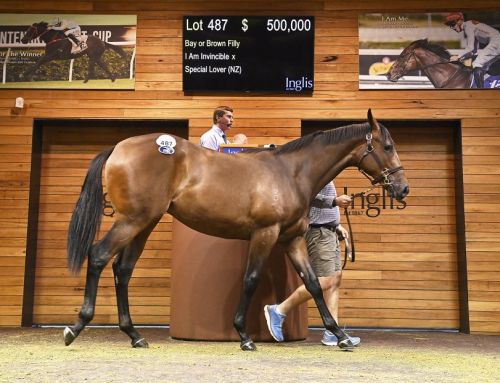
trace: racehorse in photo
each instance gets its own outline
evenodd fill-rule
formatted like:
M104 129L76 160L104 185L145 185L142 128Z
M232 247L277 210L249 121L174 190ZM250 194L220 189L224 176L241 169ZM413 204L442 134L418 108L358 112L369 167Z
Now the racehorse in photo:
M102 58L106 49L111 49L118 53L122 58L126 58L126 54L122 48L104 41L95 36L88 36L86 43L88 48L75 54L71 54L72 44L63 31L54 30L48 29L48 23L43 21L38 23L33 23L27 30L21 40L22 44L26 44L30 41L38 38L46 44L45 53L36 63L21 75L21 79L25 81L31 81L32 77L41 66L55 60L68 60L77 58L86 54L89 60L87 72L84 81L85 84L91 79L95 77L94 73L96 64L101 67L109 79L113 82L117 79L110 70Z
M68 234L68 266L74 273L78 272L87 257L88 263L84 302L75 325L64 330L65 345L71 344L93 317L100 274L112 257L116 255L113 265L120 329L131 337L133 347L148 347L147 343L133 326L128 305L128 285L135 265L143 250L148 237L163 215L167 213L193 229L206 234L225 238L249 240L249 257L244 277L242 295L233 321L241 339L241 350L257 350L246 331L246 317L252 296L255 291L265 262L275 244L280 243L315 301L326 328L336 335L341 349L350 349L354 346L327 309L318 280L309 263L304 236L309 224L309 208L317 193L346 167L355 166L375 185L381 184L391 196L401 202L409 192L409 186L392 139L387 129L378 123L369 110L368 122L310 134L277 148L258 148L235 154L225 154L203 148L178 137L158 133L129 138L96 156L90 166L70 223ZM104 173L107 195L116 212L114 224L102 239L93 244L102 217L103 195L102 169ZM230 198L220 198L230 193Z
M439 45L431 43L426 39L422 39L413 42L403 50L399 57L395 61L387 75L388 80L392 82L398 81L401 77L414 70L420 70L427 76L432 84L435 88L450 89L470 89L473 85L472 68L467 67L459 61L450 61L451 55L448 50ZM497 86L495 81L491 87L491 79L488 88L493 88ZM485 88L487 83L485 80Z

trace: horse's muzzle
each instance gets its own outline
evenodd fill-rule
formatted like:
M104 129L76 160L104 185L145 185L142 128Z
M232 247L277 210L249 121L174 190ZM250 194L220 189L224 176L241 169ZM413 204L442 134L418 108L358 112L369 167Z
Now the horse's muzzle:
M404 200L409 193L409 187L407 184L403 186L399 191L395 192L393 197L397 199L396 200L400 202Z
M409 185L407 184L396 184L392 183L386 186L386 190L389 192L390 196L400 202L404 200L409 193Z
M388 80L388 81L393 82L397 82L398 80L401 76L395 75L394 75L390 72L389 71L386 75L386 76Z

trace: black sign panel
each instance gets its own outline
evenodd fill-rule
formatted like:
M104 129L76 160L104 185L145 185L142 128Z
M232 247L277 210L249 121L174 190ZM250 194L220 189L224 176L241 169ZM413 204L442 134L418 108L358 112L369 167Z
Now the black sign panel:
M185 16L183 22L183 91L266 91L292 93L309 93L313 91L314 83L314 17L298 16L294 17L268 16L231 17L215 16Z

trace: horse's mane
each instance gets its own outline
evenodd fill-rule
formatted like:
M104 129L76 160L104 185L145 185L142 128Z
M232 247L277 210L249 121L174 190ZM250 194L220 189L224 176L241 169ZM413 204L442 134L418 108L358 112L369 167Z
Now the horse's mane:
M426 39L422 39L414 42L410 45L415 49L416 48L422 48L432 52L444 59L449 60L451 56L450 52L447 49L440 45L431 43Z
M352 138L364 137L367 133L371 132L371 124L367 123L354 124L328 130L315 132L289 142L282 146L267 148L248 148L241 153L254 153L264 151L271 151L276 155L287 153L299 150L309 145L316 140L320 140L325 145L336 144ZM390 135L387 129L383 126L379 124L381 128L382 139L385 141Z

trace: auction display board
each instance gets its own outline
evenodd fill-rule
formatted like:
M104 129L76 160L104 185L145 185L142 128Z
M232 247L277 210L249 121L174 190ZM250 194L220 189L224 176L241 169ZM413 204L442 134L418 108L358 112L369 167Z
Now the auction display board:
M314 17L300 16L251 16L247 17L195 16L185 16L183 22L183 91L269 91L283 93L312 93L314 86Z

